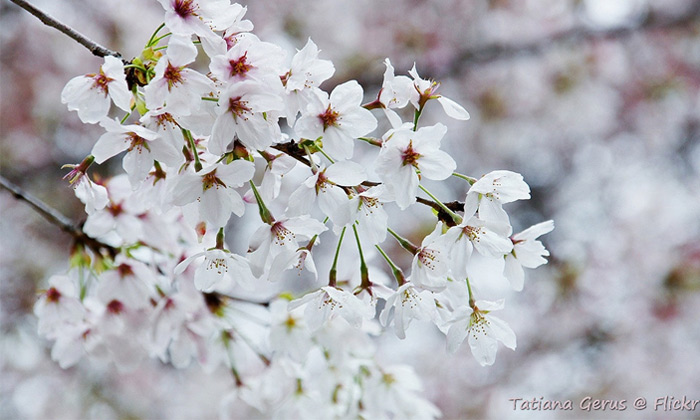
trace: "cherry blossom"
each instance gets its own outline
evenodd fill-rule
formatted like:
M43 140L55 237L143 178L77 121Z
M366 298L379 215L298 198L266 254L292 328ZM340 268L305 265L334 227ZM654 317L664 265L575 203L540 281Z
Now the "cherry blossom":
M97 290L97 295L101 302L108 305L111 301L116 300L129 307L138 309L146 307L150 303L151 289L153 274L148 267L144 263L131 259L127 260L126 258L120 256L115 261L115 268L104 272L100 275L100 279Z
M232 212L238 216L242 215L245 210L244 202L234 187L239 186L252 178L254 171L253 163L242 160L237 160L227 165L221 164L211 166L196 173L189 172L181 175L172 187L172 203L178 205L185 205L196 201L196 204L201 220L211 223L215 227L224 227Z
M283 80L287 94L287 118L291 121L296 120L297 114L308 106L317 94L316 91L323 82L334 75L335 69L331 61L318 58L320 51L314 42L308 38L306 45L293 56L290 67Z
M421 176L435 180L443 180L451 175L456 167L456 162L444 151L439 150L441 140L447 131L447 127L439 123L430 127L423 127L414 132L408 124L397 129L391 130L385 135L381 150L376 161L376 171L382 180L395 196L396 201L400 208L404 209L416 202L416 196L419 186L419 174L415 171L420 170Z
M290 302L289 307L292 310L301 306L305 305L304 317L307 324L312 331L319 329L327 322L339 316L346 320L349 324L356 327L360 327L365 319L370 319L374 314L374 308L370 306L347 291L330 286L326 286L315 292L310 293L297 300Z
M461 344L467 337L473 355L482 366L490 365L494 363L498 347L498 340L513 351L516 347L516 337L511 328L502 320L490 314L491 311L502 309L505 301L501 300L497 302L483 301L476 301L474 308L465 307L457 312L447 335L447 345L450 352L455 352Z
M58 275L52 276L49 280L49 288L41 297L34 306L34 313L39 318L38 327L39 333L53 336L56 330L65 324L73 324L77 325L81 323L84 315L84 309L79 300L78 279L73 277L78 274L73 270L69 275Z
M352 196L347 204L350 212L350 219L353 223L357 222L357 227L360 237L372 245L383 242L387 234L388 220L388 215L384 209L382 201L385 200L386 195L385 188L380 185L365 189L360 186L357 190L358 192Z
M411 275L413 283L424 289L434 291L440 291L445 287L449 268L449 244L450 238L442 235L443 225L439 221L436 227L431 234L425 237L420 248L419 248L414 256L411 267Z
M234 45L224 54L212 57L210 67L212 73L219 82L233 83L251 80L267 85L278 85L278 89L282 87L279 75L281 73L284 56L283 50L277 45L261 41L255 36L251 34L239 37Z
M295 258L290 256L296 253L299 248L298 240L309 239L315 235L319 234L327 229L324 224L308 216L304 216L281 219L273 222L269 225L263 225L251 236L248 259L255 268L270 280L277 280L274 276L270 278L270 273L280 273L294 265Z
M544 256L549 256L549 251L546 250L541 242L536 239L540 236L550 232L554 229L554 222L550 220L535 225L511 237L513 244L513 251L505 256L505 274L515 290L523 290L524 274L523 267L534 269L539 266L548 263Z
M413 68L408 72L413 79L414 91L411 91L410 101L416 109L422 109L427 100L436 99L440 104L447 115L458 120L468 120L470 117L469 113L460 105L454 101L437 93L440 84L431 80L422 79L419 75L414 64Z
M434 320L437 314L434 300L430 291L417 289L411 281L406 281L403 285L398 288L395 293L388 298L379 319L384 326L388 326L390 313L393 313L393 320L394 330L397 336L403 340L406 336L405 332L413 319L426 320Z
M377 127L377 121L371 112L360 106L363 98L363 89L356 81L349 81L335 87L329 96L321 91L308 106L306 110L302 110L302 115L297 121L294 128L298 135L304 138L315 140L322 136L324 148L331 156L340 159L346 159L352 157L355 139L371 132Z
M153 165L154 160L176 165L181 159L181 155L175 147L160 137L155 132L138 125L122 125L115 120L105 119L99 123L108 131L101 136L93 147L92 154L95 158L96 163L100 164L121 152L126 150L127 152L123 159L122 164L129 177L132 186L136 186L146 177Z
M225 292L230 291L236 285L240 286L247 289L251 289L255 281L246 259L227 250L217 249L211 249L193 255L181 262L175 269L175 274L181 274L194 260L204 256L204 261L196 270L194 277L194 283L196 288L204 292L211 292L215 290Z
M167 111L179 115L188 115L198 110L204 96L208 96L214 89L214 84L210 79L198 72L186 67L193 62L197 54L197 50L188 37L172 35L165 56L160 59L154 70L155 75L144 90L146 104L152 109L164 106Z
M367 179L364 169L360 164L350 161L339 161L326 168L319 169L311 176L304 181L302 185L291 194L289 200L290 204L287 211L288 215L299 215L309 213L317 198L319 207L324 213L328 215L335 225L344 226L351 222L350 208L347 204L349 199L347 192L340 186L355 186Z
M214 30L222 30L227 28L233 24L238 18L240 14L241 6L237 4L233 5L227 0L158 0L165 10L165 24L173 33L181 35L190 35L195 34L202 37L216 37Z
M507 213L502 209L502 204L509 203L517 200L530 198L530 190L528 185L524 181L522 175L510 171L498 170L485 175L474 183L468 191L465 201L465 214L472 214L478 209L479 217L484 220L492 220L499 223L510 224Z
M281 98L271 89L253 81L244 81L231 86L221 94L218 102L217 117L212 128L212 132L208 147L210 152L218 155L224 153L229 145L236 137L246 146L256 150L266 148L281 138L280 127L270 111L281 111L284 105Z
M61 100L71 110L76 110L81 121L88 123L97 123L108 115L111 102L121 109L128 112L131 104L131 95L126 83L123 63L117 58L110 56L106 56L105 61L97 74L90 74L83 76L79 76L70 80L61 93Z

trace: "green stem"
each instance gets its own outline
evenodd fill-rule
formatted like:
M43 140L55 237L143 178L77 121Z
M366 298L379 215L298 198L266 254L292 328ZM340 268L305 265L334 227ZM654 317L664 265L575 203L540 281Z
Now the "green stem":
M470 185L473 185L477 180L476 178L470 177L466 175L455 172L453 172L452 175L453 176L460 178L467 181Z
M405 277L401 269L397 266L395 264L385 252L379 245L374 245L377 249L384 258L391 268L392 272L398 283L399 287L405 283Z
M198 172L202 169L202 165L199 158L195 143L190 131L182 128L182 133L187 140L190 147L195 160L195 171Z
M146 45L145 48L148 48L153 45L153 42L158 33L161 29L165 27L165 23L162 23L153 33L149 39L149 40Z
M360 140L377 147L381 147L382 145L382 140L378 139L371 138L365 137L359 137L358 140Z
M332 287L336 287L337 281L337 264L341 246L347 227L344 227L341 232L336 249L332 266L329 273L329 281L328 285Z
M131 112L128 113L121 119L120 124L124 124L124 122L128 119L131 114Z
M352 226L357 245L360 258L361 284L359 289L364 290L371 288L371 283L369 279L368 270L363 254L362 248L358 232L355 223Z
M469 299L469 303L470 307L474 308L475 306L475 300L474 300L472 291L470 283L468 278L466 278L467 285L468 289Z
M420 117L422 113L423 107L421 106L420 108L415 110L414 114L413 127L413 131L417 131L418 123Z
M437 204L448 214L452 217L456 224L460 224L462 222L462 218L451 210L435 196L427 190L424 186L419 184L420 189L422 190Z
M81 302L83 302L85 298L87 291L87 282L85 278L85 271L84 267L80 267L79 270L79 281L80 287L79 298Z
M206 97L201 97L201 99L207 101L218 102L219 100L219 98L208 97L204 96Z
M169 32L170 33L168 33L153 40L149 46L157 45L161 40L173 34ZM156 48L158 49L154 49L154 51L155 51L161 48Z
M271 225L275 222L275 220L268 208L266 206L260 194L252 180L248 182L250 184L258 205L261 219L265 223Z
M387 231L396 239L403 248L409 252L414 255L418 253L419 248L408 240L399 235L394 231L390 228L387 227Z
M223 250L224 248L224 229L225 228L221 227L218 232L216 238L216 249Z
M336 162L320 147L318 147L318 149L323 155L327 159L328 159L331 164L334 164Z

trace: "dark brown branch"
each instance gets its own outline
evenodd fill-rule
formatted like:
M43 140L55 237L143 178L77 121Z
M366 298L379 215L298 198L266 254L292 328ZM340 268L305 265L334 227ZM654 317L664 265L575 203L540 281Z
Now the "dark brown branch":
M456 225L451 215L450 215L442 208L436 203L431 200L428 200L420 197L416 197L417 202L428 206L434 209L437 213L438 219L442 221L447 225L451 227ZM464 206L464 202L455 201L442 203L453 212L463 211Z
M280 151L297 160L310 168L311 164L307 158L305 152L299 148L298 144L293 141L290 141L286 143L275 144L271 147Z
M14 184L2 175L0 175L0 186L1 186L12 194L15 198L26 202L37 212L51 223L57 226L62 230L74 236L75 235L82 232L68 219L56 210L32 195L24 191L18 186Z
M121 54L119 52L108 49L91 40L75 30L56 20L24 0L9 0L24 9L36 17L46 25L54 28L81 44L91 51L94 55L99 57L112 56L119 58L121 58Z
M83 244L96 253L100 253L105 250L110 256L115 257L118 252L118 250L97 240L86 235L79 226L76 225L58 211L32 195L23 190L0 174L0 186L11 193L16 199L26 202L33 209L51 223L59 227L60 229L69 234L74 238L75 243Z

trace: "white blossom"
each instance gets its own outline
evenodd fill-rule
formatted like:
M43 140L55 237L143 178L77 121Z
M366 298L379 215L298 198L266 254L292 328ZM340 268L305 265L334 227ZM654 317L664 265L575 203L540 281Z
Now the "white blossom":
M124 66L120 59L110 56L106 56L105 61L97 74L91 74L76 77L70 80L64 88L61 94L61 101L68 106L68 110L76 110L81 121L88 123L97 123L108 115L111 102L126 112L130 112L131 94L127 86L124 70Z
M447 345L450 352L455 352L466 337L473 355L482 366L490 365L494 363L498 347L498 340L513 351L516 347L516 336L510 327L502 320L490 314L491 311L502 309L505 301L501 300L497 302L483 301L476 301L475 308L465 307L456 314L447 334Z

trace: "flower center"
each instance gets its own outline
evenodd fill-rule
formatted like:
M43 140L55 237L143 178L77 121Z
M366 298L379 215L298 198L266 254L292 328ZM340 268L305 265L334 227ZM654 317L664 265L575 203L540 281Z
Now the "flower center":
M418 261L431 270L435 270L435 264L440 253L440 251L426 248L422 248L418 254Z
M378 209L381 205L378 198L372 197L360 196L360 209L364 211L365 216L368 216L374 212L374 209Z
M175 128L177 127L177 123L172 115L172 114L166 112L155 117L156 123L159 128L166 130L168 127Z
M343 304L340 302L332 298L329 294L325 293L325 297L319 305L318 309L321 310L322 306L326 306L332 311L343 308Z
M407 287L404 291L402 295L401 303L403 307L415 308L418 306L418 302L421 298L415 291L412 287Z
M317 115L322 122L324 127L324 131L329 127L338 125L337 121L341 115L336 111L332 109L330 104L324 113Z
M213 258L208 261L206 269L209 270L215 270L220 275L224 274L224 273L228 272L228 268L227 263L225 258Z
M95 89L101 90L106 97L108 94L108 84L115 80L112 78L110 78L105 75L101 68L99 74L93 76L93 84L92 88Z
M251 113L252 111L247 105L249 101L242 100L240 96L235 98L229 98L229 106L228 111L233 114L234 118L241 117L245 120L247 120L247 117L243 117L245 113Z
M177 15L183 19L185 19L190 16L196 16L195 12L198 7L194 4L193 0L175 0L172 5L174 11Z
M147 140L139 136L133 132L129 132L127 137L127 141L130 141L130 145L127 151L131 152L136 149L139 154L143 152L144 148L145 150L150 151Z
M462 230L464 235L465 235L473 242L479 242L480 240L480 235L483 234L483 229L478 227L470 226L465 226Z
M418 159L422 156L414 150L412 144L412 139L406 149L402 153L402 165L405 166L409 165L413 166L417 166Z
M52 287L46 292L46 300L47 302L56 303L60 300L61 294L56 288Z
M131 276L135 275L130 265L123 263L117 267L117 271L118 271L120 277L123 278L127 276Z
M211 188L214 187L218 188L220 186L226 188L226 185L220 178L216 177L216 168L213 171L203 176L203 191L206 191Z
M297 322L296 319L290 315L289 314L287 318L284 323L284 324L286 327L288 332L292 331L297 325L296 326Z
M164 72L163 78L167 81L169 91L177 84L183 83L183 78L181 73L182 67L178 67L174 66L169 62Z
M325 171L321 172L320 172L315 186L316 194L318 194L322 192L325 192L327 188L330 183L324 173Z
M106 207L106 210L114 217L116 217L122 213L123 211L121 204L110 203L110 205Z
M475 307L474 311L471 315L470 319L469 330L474 339L478 340L479 336L487 336L487 329L490 323L484 316L482 312Z
M247 62L247 51L237 60L229 60L230 68L230 77L237 77L235 76L245 77L246 73L251 70L253 66Z
M274 243L278 245L284 246L286 242L292 243L295 238L295 234L289 230L280 222L275 222L271 229L272 233L275 237Z
M108 303L106 307L107 311L111 314L117 315L121 313L123 311L124 307L123 303L117 300L113 300Z

